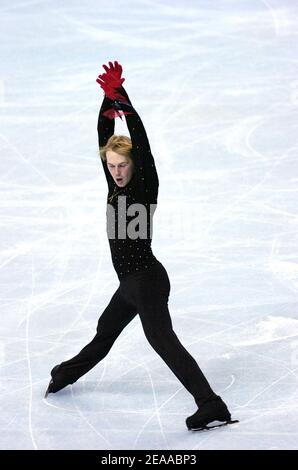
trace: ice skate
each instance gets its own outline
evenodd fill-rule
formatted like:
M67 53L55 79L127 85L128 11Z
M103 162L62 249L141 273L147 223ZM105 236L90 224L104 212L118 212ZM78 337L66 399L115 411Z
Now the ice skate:
M231 420L231 415L226 405L219 396L218 398L211 399L207 401L199 407L198 411L194 414L186 419L186 425L189 430L195 431L208 430L219 427L240 422L237 420Z
M47 389L45 393L45 398L47 398L48 394L51 393L55 393L65 387L68 384L64 385L61 385L63 384L58 382L56 383L55 384L54 377L55 373L57 372L60 366L60 364L57 364L51 371L51 375L52 377L50 381Z

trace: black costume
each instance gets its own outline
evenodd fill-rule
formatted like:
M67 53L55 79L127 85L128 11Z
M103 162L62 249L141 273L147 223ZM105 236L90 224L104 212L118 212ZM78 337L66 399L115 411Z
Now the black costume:
M106 163L101 159L108 185L108 192L107 203L111 205L115 211L115 225L112 218L107 213L107 232L115 228L116 236L109 239L113 265L120 279L130 273L145 270L156 264L157 260L151 251L152 221L148 215L146 230L142 230L139 238L133 239L127 236L121 239L118 235L118 218L121 214L126 216L126 227L134 219L134 215L118 213L118 198L122 195L122 203L126 201L126 208L132 204L142 204L146 209L147 214L156 209L159 181L149 143L143 124L139 116L132 106L125 90L122 86L119 91L131 105L117 104L105 96L99 113L98 126L99 147L104 147L109 139L114 133L115 121L106 117L102 114L114 105L118 108L123 108L133 114L125 116L132 143L132 156L135 170L132 178L126 186L121 188L116 185Z
M108 305L99 318L95 337L73 358L63 362L51 371L53 380L49 388L49 392L56 392L68 384L73 383L92 368L107 355L115 341L127 324L138 314L148 341L184 386L193 396L198 406L207 400L217 398L195 360L186 350L180 342L172 328L172 323L168 308L168 300L170 289L170 283L166 269L154 256L151 249L152 227L152 217L147 217L147 234L142 233L137 239L123 238L109 238L112 260L120 282ZM122 85L118 91L127 98L128 104L124 104L105 96L99 114L98 124L99 146L103 147L114 133L114 121L103 115L104 111L112 107L132 113L125 115L132 143L132 156L135 168L134 175L126 186L121 188L116 185L107 167L106 162L102 161L103 167L108 184L108 194L107 203L112 205L115 211L117 225L119 214L117 202L120 196L126 196L126 207L136 203L143 204L149 210L149 206L157 204L158 187L159 183L154 161L144 127L138 114L133 107ZM127 217L127 225L135 217L131 215ZM107 209L107 231L109 232L109 222Z

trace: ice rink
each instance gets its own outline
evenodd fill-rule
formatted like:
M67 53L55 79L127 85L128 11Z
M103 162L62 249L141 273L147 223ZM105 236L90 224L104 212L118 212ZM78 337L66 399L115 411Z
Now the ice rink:
M298 197L298 77L297 40L298 6L296 0L198 0L116 1L0 0L0 86L1 244L0 449L297 449L298 317ZM195 401L145 339L139 315L124 330L105 359L73 385L44 399L52 366L75 355L94 337L97 321L119 284L111 259L105 225L107 186L99 158L96 125L103 92L95 79L109 60L117 60L123 65L124 86L145 125L159 176L159 197L154 219L153 252L167 269L171 283L169 306L176 334L201 367L216 392L220 394L240 423L208 432L188 432L184 419L196 411ZM129 134L124 120L116 119L116 134Z

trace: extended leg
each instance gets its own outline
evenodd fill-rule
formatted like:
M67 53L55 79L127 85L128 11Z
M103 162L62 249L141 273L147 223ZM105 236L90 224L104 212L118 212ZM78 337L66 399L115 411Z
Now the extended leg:
M62 362L59 366L54 368L51 373L54 382L50 383L48 392L56 392L64 387L77 381L81 376L85 374L107 355L115 341L127 324L134 318L137 313L135 307L122 297L119 287L112 297L108 305L98 320L97 331L95 336L77 355L70 359Z
M204 400L215 395L206 378L195 360L180 342L172 327L172 323L167 304L162 298L155 298L155 301L146 307L140 314L141 319L145 335L151 345L164 361L184 386L193 396L198 406Z
M209 429L208 425L215 421L219 421L220 425L228 424L236 422L231 420L231 415L226 405L219 396L215 394L203 373L194 359L182 345L172 328L172 323L168 307L169 281L162 269L156 275L155 279L147 278L147 291L144 288L138 289L138 300L140 316L145 334L149 342L155 350L165 362L180 381L193 396L199 409L196 413L186 419L186 425L189 430L194 430Z

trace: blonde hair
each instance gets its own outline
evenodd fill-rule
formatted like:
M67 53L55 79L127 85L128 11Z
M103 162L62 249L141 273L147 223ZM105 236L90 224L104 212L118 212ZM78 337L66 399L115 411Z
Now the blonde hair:
M107 159L106 154L108 150L111 150L124 156L132 160L131 149L132 151L132 143L130 138L126 136L122 135L112 135L108 140L105 146L99 148L99 152L100 158L104 161L108 160Z

